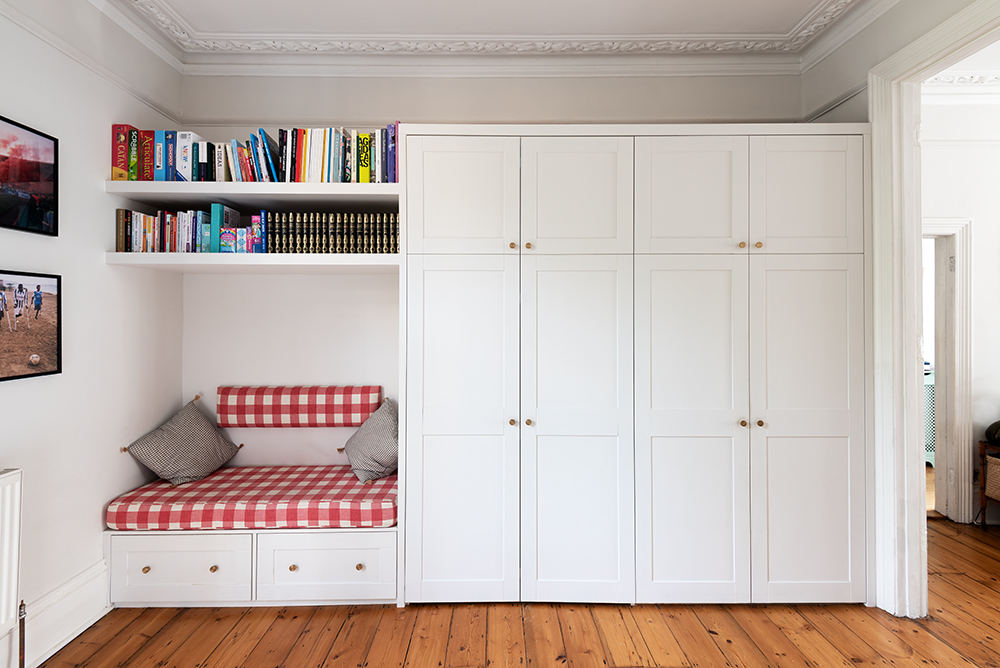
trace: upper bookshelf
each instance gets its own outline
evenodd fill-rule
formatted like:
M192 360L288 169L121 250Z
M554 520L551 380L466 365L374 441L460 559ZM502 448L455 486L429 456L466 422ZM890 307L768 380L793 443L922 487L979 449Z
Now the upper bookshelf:
M381 208L398 206L402 185L398 183L297 183L233 182L105 181L105 192L147 205L160 208L195 207L206 206L216 201L236 209L317 208L325 209L332 205L356 208Z
M400 254L270 254L232 253L151 253L106 252L105 261L108 265L127 266L176 273L247 274L398 274L400 265Z

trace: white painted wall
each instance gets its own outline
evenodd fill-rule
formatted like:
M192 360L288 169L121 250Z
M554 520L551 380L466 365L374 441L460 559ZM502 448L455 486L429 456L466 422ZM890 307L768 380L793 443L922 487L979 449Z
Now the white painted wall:
M181 331L180 277L105 266L104 252L114 247L114 211L119 202L103 193L102 182L109 176L111 123L125 121L150 128L166 120L126 92L0 14L0 62L5 62L5 92L0 98L0 113L59 138L60 237L54 238L0 229L0 268L62 275L63 374L0 382L0 463L24 469L21 594L27 604L27 660L34 665L105 611L107 586L102 550L103 510L110 499L145 480L146 472L118 449L158 424L179 407Z
M1000 105L924 105L922 111L922 210L924 218L971 219L973 258L973 403L974 441L982 440L986 426L1000 419L1000 347L997 343L997 333L1000 329L1000 264L997 260L1000 249L1000 200L996 196L997 185L1000 181ZM975 448L974 442L966 447Z
M214 421L218 385L382 385L384 396L399 398L399 327L398 274L380 275L188 275L184 277L183 400L202 394L199 406ZM245 444L230 465L347 464L346 455L335 452L357 428L333 428L227 429L232 441Z

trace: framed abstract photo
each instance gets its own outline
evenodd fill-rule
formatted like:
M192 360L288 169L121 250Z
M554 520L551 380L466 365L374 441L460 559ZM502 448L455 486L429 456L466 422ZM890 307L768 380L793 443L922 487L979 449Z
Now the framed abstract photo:
M61 373L61 277L57 275L0 270L0 381Z
M0 116L0 227L54 236L58 236L58 140L52 137Z

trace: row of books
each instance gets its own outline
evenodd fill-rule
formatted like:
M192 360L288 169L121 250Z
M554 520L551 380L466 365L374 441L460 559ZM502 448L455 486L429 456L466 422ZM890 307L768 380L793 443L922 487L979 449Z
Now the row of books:
M212 204L209 212L193 210L172 212L158 211L155 215L119 208L116 214L116 252L250 253L398 253L399 225L397 213L311 212L307 213L263 211L246 216L223 204Z
M276 138L261 128L245 142L235 139L225 142L210 142L191 131L155 130L139 130L130 125L116 124L112 126L112 180L151 181L205 181L343 183L394 183L398 181L397 158L397 122L382 128L361 131L341 128L293 129L278 129Z

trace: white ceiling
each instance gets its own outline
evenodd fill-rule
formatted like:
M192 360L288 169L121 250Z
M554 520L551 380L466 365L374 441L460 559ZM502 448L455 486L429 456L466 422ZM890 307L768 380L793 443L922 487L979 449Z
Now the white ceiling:
M385 58L391 56L480 56L623 55L632 57L689 54L785 55L783 62L800 62L803 49L854 14L880 14L900 0L505 0L501 2L477 2L466 0L123 0L89 0L94 5L176 64L264 64L294 55L300 64L306 59L341 55Z

